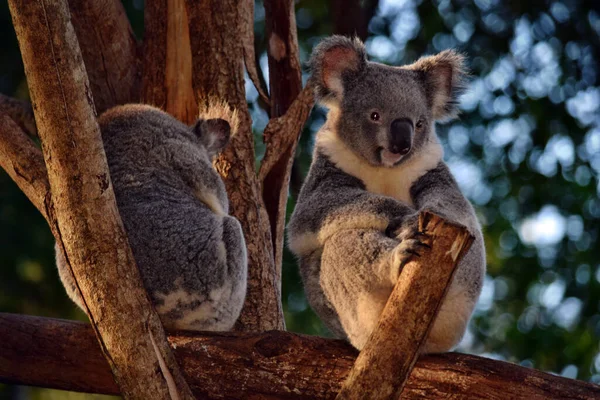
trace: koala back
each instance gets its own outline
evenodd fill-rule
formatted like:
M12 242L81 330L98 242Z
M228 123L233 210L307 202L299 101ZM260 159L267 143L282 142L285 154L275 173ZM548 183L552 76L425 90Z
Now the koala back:
M198 330L229 330L239 315L246 293L247 258L244 238L239 222L228 214L228 200L223 182L212 166L212 158L229 140L229 126L223 119L200 120L192 127L187 126L159 109L145 105L124 105L109 110L98 118L112 182L119 210L134 256L145 286L166 328ZM64 259L57 251L57 262L62 280L70 296L79 304L78 293L74 293L72 277L65 270Z

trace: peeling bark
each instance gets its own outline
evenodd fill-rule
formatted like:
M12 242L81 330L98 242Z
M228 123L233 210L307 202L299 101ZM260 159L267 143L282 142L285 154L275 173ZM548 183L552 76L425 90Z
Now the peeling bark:
M464 254L468 251L474 239L464 227L446 222L437 215L423 211L419 216L419 231L424 233L431 248L424 248L419 251L421 257L415 258L404 266L397 283L380 317L378 324L357 359L336 400L361 399L370 400L399 398L415 364L445 295L451 283L456 267Z
M279 331L258 334L220 333L174 333L169 336L169 341L194 393L198 398L213 399L298 399L315 400L335 398L357 355L356 350L343 341L300 335ZM60 389L109 394L118 394L119 390L95 341L92 330L88 325L78 322L0 313L0 382L49 387ZM545 373L513 364L459 353L420 356L402 394L403 399L444 399L487 400L528 399L533 400L600 399L600 386Z
M226 101L230 106L238 110L240 122L238 131L226 149L220 156L215 165L225 182L231 206L231 212L241 223L246 240L249 261L248 280L248 290L244 308L236 326L237 331L262 331L272 329L285 329L281 301L280 280L273 257L269 221L260 193L260 188L254 165L254 149L250 118L247 108L244 89L242 31L239 27L242 22L240 14L245 12L239 2L232 0L211 0L200 2L186 0L189 23L194 70L192 84L199 103L202 108L217 99Z
M184 0L150 0L145 3L144 25L145 23L142 89L142 102L161 108L184 123L191 124L198 118L198 105L192 87L192 62L188 24L189 22ZM205 63L204 59L200 67Z
M20 1L10 0L9 5L24 64L52 195L51 228L75 279L102 350L125 398L170 398L166 377L171 374L176 381L179 398L192 399L193 395L183 377L167 342L164 330L143 286L118 212L109 174L88 80L66 0L57 0L50 4L43 0ZM170 370L160 370L158 358L162 358Z

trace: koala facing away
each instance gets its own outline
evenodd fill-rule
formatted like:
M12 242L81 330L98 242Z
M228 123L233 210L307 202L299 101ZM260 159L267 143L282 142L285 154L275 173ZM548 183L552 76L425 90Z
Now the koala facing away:
M429 210L466 227L477 239L460 264L423 350L430 353L450 350L462 338L481 290L485 267L485 252L481 229L471 204L464 198L443 159L443 151L435 132L435 121L452 118L457 112L457 97L461 90L465 73L463 57L452 50L420 59L412 65L393 67L368 61L363 44L357 39L334 36L319 43L310 60L317 99L329 109L326 123L317 134L312 164L288 227L289 246L298 258L308 300L317 313L335 335L347 338L358 350L363 347L376 324L403 266L419 248L418 231L418 211Z
M221 331L231 329L239 315L246 295L247 259L245 242L239 221L228 215L228 200L224 184L212 166L211 158L229 142L230 126L224 119L198 120L194 127L188 127L169 115L153 107L144 105L125 105L108 110L99 118L99 122L117 203L141 277L165 327L172 329ZM82 301L61 252L57 250L57 264L60 277L71 299L82 308Z

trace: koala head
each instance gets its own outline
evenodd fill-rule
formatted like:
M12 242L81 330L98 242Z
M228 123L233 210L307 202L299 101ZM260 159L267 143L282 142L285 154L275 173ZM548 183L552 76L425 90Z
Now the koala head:
M333 36L322 41L314 50L310 64L317 99L333 111L335 116L334 128L339 138L355 153L373 165L391 167L401 164L418 153L428 141L435 140L434 121L450 119L458 113L458 97L462 92L466 76L464 56L454 51L448 50L432 56L424 57L410 65L394 67L368 61L363 43L358 40L340 36Z
M231 133L230 125L226 120L219 118L215 118L213 119L199 119L195 124L192 129L195 135L200 139L200 143L204 146L210 159L218 153L228 144Z

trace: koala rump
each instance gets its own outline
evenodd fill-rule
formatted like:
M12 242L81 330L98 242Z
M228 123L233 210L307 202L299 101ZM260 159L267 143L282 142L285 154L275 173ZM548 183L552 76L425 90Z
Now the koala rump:
M228 215L228 200L223 182L212 166L212 157L228 143L231 128L225 119L201 119L190 128L169 115L153 107L144 105L124 105L108 110L98 118L112 182L119 210L141 277L165 327L172 329L203 330L230 330L237 319L245 298L247 274L247 259L245 242L239 221ZM83 303L63 254L57 245L56 258L59 274L68 294L83 309Z

